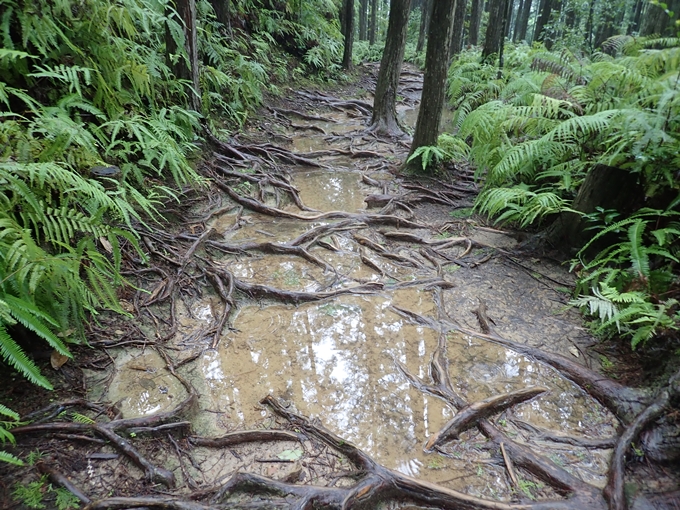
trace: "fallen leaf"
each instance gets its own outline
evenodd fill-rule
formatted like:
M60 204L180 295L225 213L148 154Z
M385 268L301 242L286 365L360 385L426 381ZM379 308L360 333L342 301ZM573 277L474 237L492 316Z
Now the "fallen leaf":
M569 352L575 357L580 357L579 351L578 350L575 346L571 346L570 348L569 346Z
M109 240L105 237L100 237L99 240L103 247L107 252L111 254L113 253L113 249L112 245Z
M50 357L50 362L52 367L56 370L60 369L64 364L68 361L69 357L62 354L57 351L58 350L53 350Z
M304 453L302 449L296 449L292 450L285 450L277 455L278 459L285 460L295 461L301 458Z

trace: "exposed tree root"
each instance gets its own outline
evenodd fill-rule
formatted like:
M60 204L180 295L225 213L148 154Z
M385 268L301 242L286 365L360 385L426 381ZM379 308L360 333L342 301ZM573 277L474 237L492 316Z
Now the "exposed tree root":
M453 419L448 422L439 432L430 437L425 446L425 450L431 450L445 441L453 439L458 439L460 433L476 425L479 421L487 418L517 404L527 401L548 391L548 388L540 387L522 389L511 393L491 397L482 401L467 406L459 410ZM402 372L407 370L402 366Z

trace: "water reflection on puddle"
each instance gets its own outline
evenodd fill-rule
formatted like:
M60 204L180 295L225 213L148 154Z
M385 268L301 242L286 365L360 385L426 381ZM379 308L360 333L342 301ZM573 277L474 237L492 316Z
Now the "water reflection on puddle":
M235 428L251 425L262 419L261 412L254 404L269 393L293 401L302 413L320 418L324 424L345 438L355 442L391 467L397 467L420 451L420 442L450 418L451 414L441 403L426 398L412 389L395 369L393 360L398 359L421 377L427 373L430 353L435 349L437 340L435 332L407 324L388 308L393 301L385 297L364 298L348 296L329 302L298 307L272 306L261 309L254 306L243 308L235 322L238 332L226 335L219 350L207 352L193 370L192 379L201 384L201 405L213 412L205 414L214 418L203 423L206 433L218 433L225 420L220 421L219 412L228 415L230 424ZM406 289L397 292L397 300L409 302L425 313L433 313L430 292Z
M352 212L365 208L364 198L368 194L361 184L361 174L357 172L338 171L298 171L293 174L294 184L299 190L303 203L309 207L322 211L342 210Z

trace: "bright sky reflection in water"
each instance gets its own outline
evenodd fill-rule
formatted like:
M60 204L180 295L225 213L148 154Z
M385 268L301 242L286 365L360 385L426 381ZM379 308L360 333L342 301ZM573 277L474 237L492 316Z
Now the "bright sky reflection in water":
M201 390L202 405L212 410L228 413L235 426L251 426L261 419L260 412L253 405L268 393L291 400L305 414L319 417L328 426L347 439L355 442L391 467L418 466L410 461L403 465L403 459L416 456L426 432L423 417L426 413L429 427L440 427L450 415L440 402L431 403L425 409L422 395L410 388L394 367L393 358L399 359L416 373L426 372L430 354L436 346L436 334L428 329L409 325L387 307L394 301L384 297L364 297L348 296L325 303L316 303L298 307L274 306L264 308L248 307L241 311L235 322L239 331L223 337L219 352L206 353L199 364L207 387ZM392 299L408 302L422 313L433 313L430 292L404 288Z

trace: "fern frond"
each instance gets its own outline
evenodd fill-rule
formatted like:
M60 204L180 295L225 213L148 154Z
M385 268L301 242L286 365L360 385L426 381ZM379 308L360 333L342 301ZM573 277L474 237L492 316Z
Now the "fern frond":
M34 384L50 390L53 388L49 381L42 375L37 367L27 356L21 348L9 335L4 325L0 323L0 354L5 361L12 366L24 377Z

